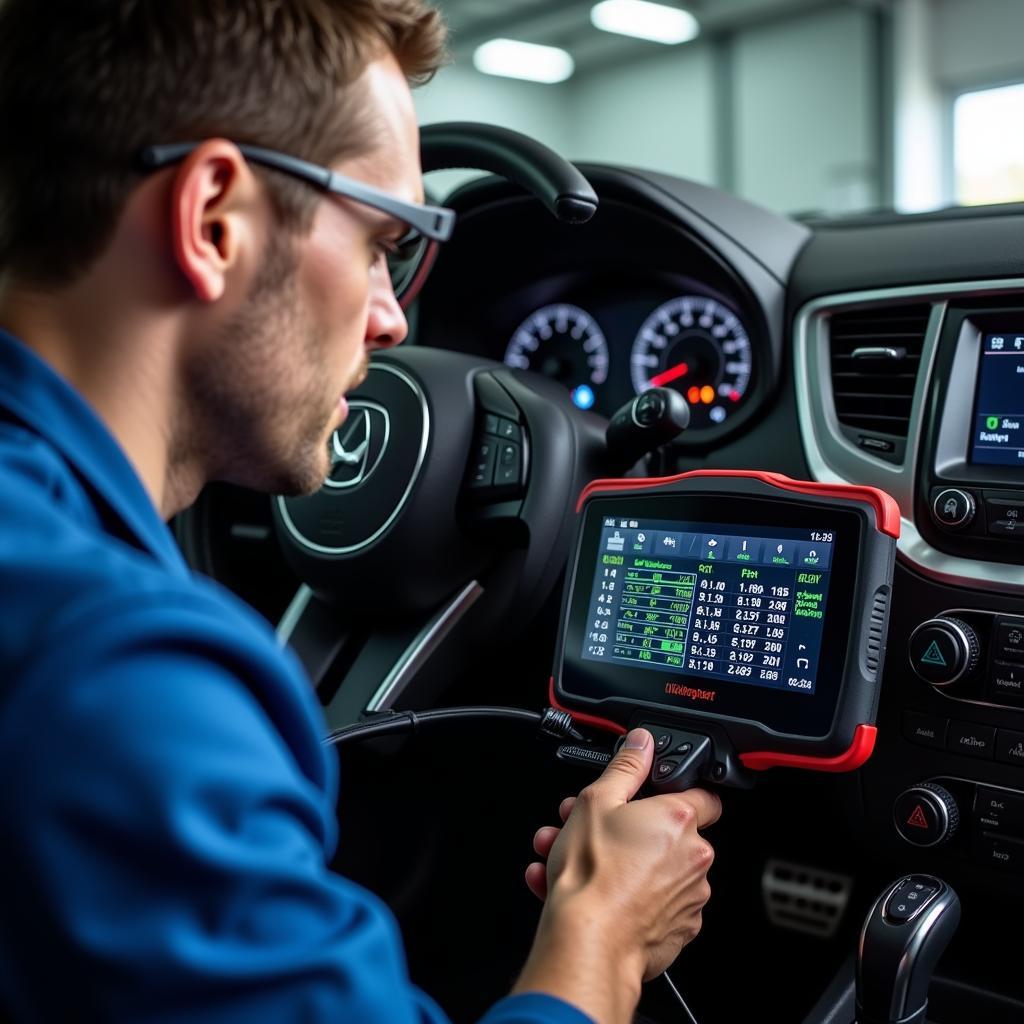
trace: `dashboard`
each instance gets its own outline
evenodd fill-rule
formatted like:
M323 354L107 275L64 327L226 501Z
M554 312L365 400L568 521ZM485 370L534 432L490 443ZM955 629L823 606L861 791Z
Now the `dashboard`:
M1024 207L797 223L692 182L638 170L582 165L602 202L592 222L564 225L521 189L495 179L473 182L449 198L460 220L412 314L410 346L460 353L514 376L538 374L602 436L605 420L652 383L672 387L691 405L693 425L674 442L629 471L632 476L658 476L710 469L759 470L811 481L878 487L896 499L901 523L887 637L874 640L887 645L874 756L853 775L818 780L780 768L752 793L731 796L715 870L739 886L707 920L708 977L734 952L738 934L760 936L748 959L765 961L765 976L789 969L778 957L798 958L810 999L828 985L839 960L827 943L835 935L852 949L851 928L883 883L903 872L933 872L957 887L965 918L945 969L953 993L971 992L960 1013L936 1012L935 1020L1024 1020L1024 988L1013 948L997 939L997 908L1024 906ZM343 665L343 685L325 669L321 697L332 726L354 720L368 708L360 693L386 691L407 708L479 701L481 665L488 665L488 699L538 706L546 697L558 590L536 594L488 620L480 610L490 596L512 592L507 579L480 575L425 623L373 625L382 645L339 655L337 648L298 651L308 663ZM268 513L254 496L213 492L178 530L193 563L242 592L290 637L310 598L281 563ZM487 417L522 458L522 481L531 482L548 437L530 436L505 406ZM523 534L479 533L472 539L513 558ZM772 927L760 933L751 924L751 905L759 906ZM557 479L559 452L549 452L548 488ZM497 498L488 513L499 517L516 509ZM734 1020L755 1008L737 1003Z

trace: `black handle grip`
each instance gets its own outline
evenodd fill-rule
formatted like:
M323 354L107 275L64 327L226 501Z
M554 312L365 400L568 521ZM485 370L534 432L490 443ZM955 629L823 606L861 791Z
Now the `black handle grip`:
M505 178L521 186L541 200L557 219L565 223L578 224L587 222L596 211L599 200L591 185L577 168L548 147L520 133L493 125L470 122L428 124L421 129L421 158L424 172L464 168L485 170Z

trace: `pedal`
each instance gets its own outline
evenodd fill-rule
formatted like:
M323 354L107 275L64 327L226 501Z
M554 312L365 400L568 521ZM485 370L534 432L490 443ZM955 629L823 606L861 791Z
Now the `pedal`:
M826 872L810 866L777 860L771 860L766 863L762 878L762 889L767 916L771 924L778 927L828 939L836 933L849 902L852 886L852 877Z

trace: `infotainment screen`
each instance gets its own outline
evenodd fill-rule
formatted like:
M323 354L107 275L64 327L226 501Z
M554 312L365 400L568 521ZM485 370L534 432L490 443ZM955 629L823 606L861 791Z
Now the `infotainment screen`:
M696 677L779 689L810 695L815 691L831 574L835 529L808 529L650 519L627 519L605 516L593 570L588 628L581 657Z
M977 464L1024 466L1024 330L1018 333L987 334L983 339L975 409L971 461Z

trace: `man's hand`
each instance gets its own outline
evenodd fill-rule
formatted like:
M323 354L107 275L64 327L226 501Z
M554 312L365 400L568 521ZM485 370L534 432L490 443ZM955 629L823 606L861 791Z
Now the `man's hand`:
M645 730L634 730L598 780L560 806L563 828L544 827L535 834L534 849L547 863L531 863L525 876L531 891L546 901L533 950L515 991L544 991L573 1003L603 1024L629 1021L638 999L641 982L662 972L701 928L701 911L711 895L706 875L713 859L713 849L697 832L717 821L722 807L716 795L697 789L630 802L648 776L653 756L653 738Z

